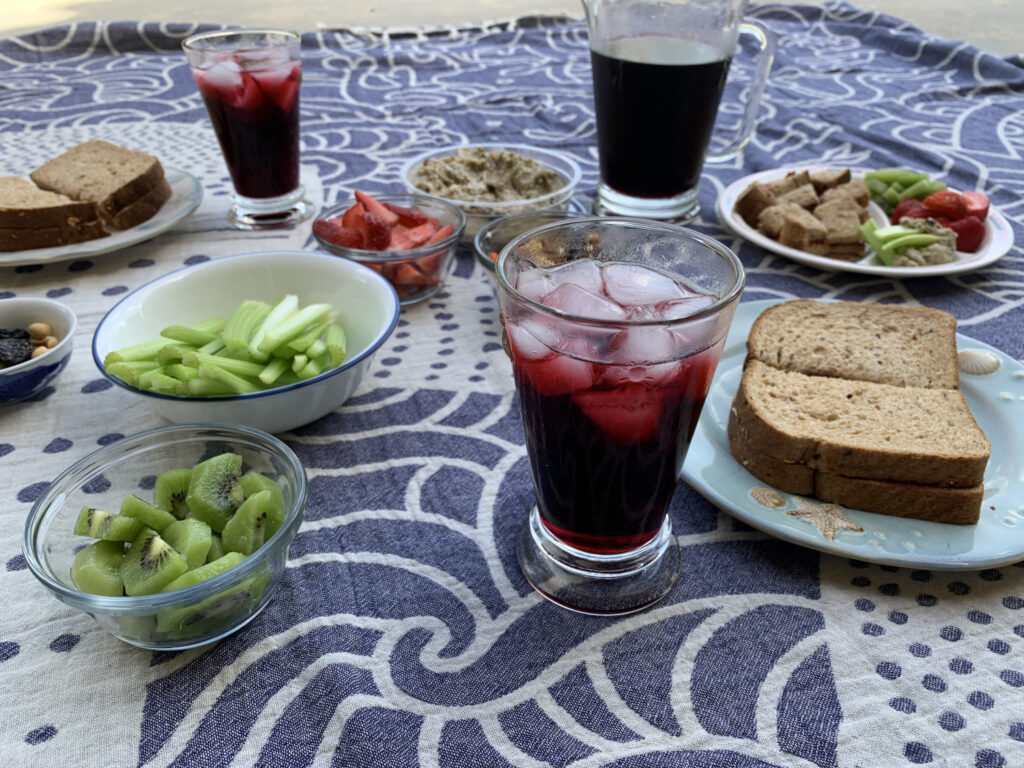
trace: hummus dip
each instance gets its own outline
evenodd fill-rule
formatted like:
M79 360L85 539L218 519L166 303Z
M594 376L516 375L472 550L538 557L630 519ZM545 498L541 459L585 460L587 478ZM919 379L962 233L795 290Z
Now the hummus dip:
M565 186L566 180L560 173L532 159L509 150L501 149L488 151L481 147L459 148L454 154L436 158L428 158L410 174L410 180L416 187L429 194L461 202L500 203L528 200L555 192Z

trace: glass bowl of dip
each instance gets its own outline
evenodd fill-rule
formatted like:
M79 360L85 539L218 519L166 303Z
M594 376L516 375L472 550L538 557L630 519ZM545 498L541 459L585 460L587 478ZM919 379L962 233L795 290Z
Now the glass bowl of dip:
M433 149L413 157L404 164L400 173L403 183L410 192L434 195L454 204L465 213L467 221L462 240L469 242L484 225L497 218L512 214L536 210L567 210L581 178L581 169L574 159L562 152L516 144L482 143Z

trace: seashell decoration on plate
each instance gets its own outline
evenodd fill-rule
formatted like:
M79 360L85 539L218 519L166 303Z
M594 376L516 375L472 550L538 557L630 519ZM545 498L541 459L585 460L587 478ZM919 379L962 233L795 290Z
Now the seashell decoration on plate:
M755 487L750 492L750 496L757 502L762 505L771 509L780 508L786 504L785 498L777 491L773 489L765 487Z
M822 536L829 541L834 541L837 533L844 530L856 533L864 533L864 528L846 516L844 507L833 503L824 502L808 497L795 497L798 509L787 511L786 515L806 521L818 529Z
M988 350L976 349L967 349L958 352L958 363L960 372L971 375L980 376L992 374L1000 367L1000 361L998 357Z

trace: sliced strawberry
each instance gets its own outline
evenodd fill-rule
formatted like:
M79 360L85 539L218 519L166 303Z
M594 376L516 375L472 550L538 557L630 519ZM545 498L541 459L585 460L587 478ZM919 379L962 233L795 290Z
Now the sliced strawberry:
M444 251L422 257L416 260L416 265L419 270L426 275L430 276L436 280L440 280L440 273L445 253Z
M397 214L387 208L374 198L368 194L358 190L354 193L356 198L363 206L366 211L371 212L384 221L389 228L399 223L399 218Z
M438 229L427 241L427 243L433 243L438 242L450 236L454 230L452 225L447 224Z
M361 249L365 246L363 236L360 231L344 226L341 218L336 217L314 221L312 229L315 234L333 244L344 247Z
M423 212L418 209L401 206L388 202L382 202L383 206L398 216L400 223L408 227L414 227L426 222L428 218Z
M967 207L961 193L946 189L932 194L925 198L923 202L926 207L940 215L948 217L952 222L967 215Z
M929 214L929 209L919 200L913 198L909 198L900 202L893 211L890 220L890 224L898 224L901 219L905 217L914 218L927 218Z
M365 210L358 216L358 223L356 228L364 234L366 247L371 250L383 250L387 248L391 238L390 228L381 218L371 211Z
M406 231L406 235L413 244L417 246L427 243L437 230L437 226L427 221Z
M439 281L437 277L426 274L416 267L413 263L407 261L398 263L395 271L394 282L401 285L425 287L437 285Z
M985 224L975 216L971 215L952 222L947 226L957 234L957 250L968 253L975 253L980 247L986 232Z
M974 191L963 191L961 195L965 203L967 210L967 214L975 217L984 223L989 211L990 203L989 199L985 194Z
M415 247L417 244L410 239L406 233L399 231L398 228L391 230L390 240L387 246L387 250L406 250Z
M585 416L616 442L625 445L636 445L647 441L654 437L662 416L663 398L658 391L637 382L613 390L577 391L572 396L574 403L581 408Z
M342 224L348 228L359 229L359 225L360 217L364 210L360 203L356 203L344 212L342 216Z

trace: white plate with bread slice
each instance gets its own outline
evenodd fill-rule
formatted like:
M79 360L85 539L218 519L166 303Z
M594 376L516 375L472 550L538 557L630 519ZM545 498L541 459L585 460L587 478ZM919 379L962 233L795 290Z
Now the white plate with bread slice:
M1013 232L1006 218L992 207L985 221L986 232L980 248L974 253L956 252L955 261L943 264L909 267L885 266L868 250L865 255L855 260L819 255L785 245L752 227L736 211L737 200L755 182L766 184L781 180L788 174L805 170L811 173L837 171L842 169L818 165L802 165L762 171L743 177L728 185L718 197L716 208L720 221L726 228L754 244L805 265L828 271L841 271L899 278L916 277L930 277L968 272L990 265L1008 253L1013 244ZM868 214L880 227L890 223L883 210L872 202L867 205ZM852 168L853 179L862 177L866 169Z
M87 258L123 249L151 238L175 226L194 211L203 200L203 187L196 177L182 170L163 167L154 156L99 141L90 141L76 146L33 171L30 177L2 177L0 189L0 267L44 264L76 258ZM87 173L98 166L105 168L106 177Z
M1024 366L998 350L955 332L955 323L926 319L924 331L908 328L909 338L927 338L919 356L908 350L900 359L909 361L905 380L898 384L880 378L865 383L842 378L857 375L833 370L828 377L786 370L756 390L750 378L762 375L755 339L748 374L744 375L751 329L764 311L783 302L772 300L740 303L681 475L714 504L751 526L788 541L836 555L883 564L955 571L998 567L1024 559L1024 436L1017 427L1024 422ZM875 365L887 349L901 348L901 329L890 314L884 322L895 335L858 358L855 341L843 340L850 366ZM823 332L820 343L801 348L785 338L800 357L796 367L813 371L815 355L837 348ZM925 391L914 370L946 369ZM799 439L810 414L813 453L801 450ZM926 421L935 409L943 413L942 424ZM878 409L880 416L863 410L846 418L848 408ZM878 363L903 375L904 367ZM790 328L814 326L801 319ZM757 450L774 454L765 463ZM761 415L752 420L748 404ZM920 404L938 397L939 405ZM786 358L773 351L776 363ZM757 451L748 452L748 438ZM862 504L880 511L862 511ZM736 397L742 383L744 398Z

